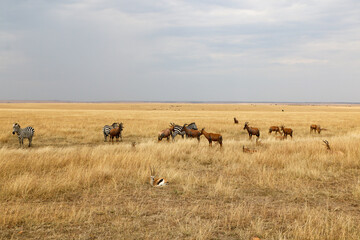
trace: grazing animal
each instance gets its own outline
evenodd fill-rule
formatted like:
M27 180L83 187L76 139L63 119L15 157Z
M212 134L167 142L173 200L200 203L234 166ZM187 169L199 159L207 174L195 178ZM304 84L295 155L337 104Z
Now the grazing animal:
M278 132L279 133L281 134L280 129L278 126L271 126L269 129L269 134L272 134L270 133L275 132L275 136Z
M321 125L312 124L310 127L310 133L315 132L315 133L318 132L318 134L322 133L320 132L324 130L324 131L328 129L322 128L319 126Z
M324 144L325 144L328 151L329 152L334 153L340 155L344 155L344 152L338 150L334 150L330 148L330 145L328 141L327 140L323 140Z
M202 135L200 131L188 128L187 127L186 125L188 124L184 124L183 127L183 128L185 132L187 137L196 138L197 138L198 142L200 142L200 136Z
M293 135L292 137L293 131L291 128L286 128L283 126L281 126L281 131L282 131L285 138L287 138L287 135L290 135L292 139Z
M119 126L121 124L114 122L113 124L109 126L110 125L106 125L103 127L104 141L105 143L107 140L108 135L109 137L110 131L110 130Z
M17 133L19 141L20 147L24 145L23 144L24 138L27 138L29 141L29 148L31 145L32 139L35 131L33 127L29 126L25 128L22 129L18 123L14 123L13 126L13 134Z
M168 181L166 179L162 178L155 178L155 172L154 168L152 168L150 167L151 174L150 179L150 185L154 187L159 187L164 186L168 184Z
M207 138L209 142L209 146L212 146L212 141L217 141L220 145L221 148L222 146L223 137L219 134L213 133L209 133L205 131L205 128L204 128L199 132Z
M168 129L165 129L159 132L158 135L158 142L159 142L164 138L168 139L166 140L169 141L171 134L172 131L171 128L166 128Z
M316 134L317 129L320 129L320 125L312 124L310 127L310 133L315 132ZM319 130L318 133L320 133Z
M320 128L320 125L317 129L318 134L322 133L320 132L322 131L326 131L328 129L322 128Z
M258 151L256 149L252 149L248 148L243 145L243 152L246 153L254 153Z
M120 137L122 142L122 134L121 134L124 127L123 128L123 123L121 123L118 125L119 126L110 130L109 135L112 143L115 136L116 138L117 143L119 141L119 137Z
M136 146L136 142L132 142L132 144L131 144L134 149Z
M260 132L258 128L255 128L249 127L248 122L245 122L244 128L242 129L246 130L245 129L247 130L249 135L249 139L253 138L252 137L252 135L256 135L258 139L260 136Z
M171 134L173 142L174 141L176 136L179 135L181 135L183 139L186 133L182 126L178 125L177 125L174 123L170 123L170 125L172 130L172 134ZM186 127L190 129L198 130L196 125L194 122L190 124Z
M234 117L234 123L237 124L238 124L238 120Z
M177 125L174 123L170 123L171 127L171 133L172 131L171 136L173 141L175 141L175 137L178 135L181 135L182 139L183 137L184 139L185 131L183 131L182 126L178 125Z

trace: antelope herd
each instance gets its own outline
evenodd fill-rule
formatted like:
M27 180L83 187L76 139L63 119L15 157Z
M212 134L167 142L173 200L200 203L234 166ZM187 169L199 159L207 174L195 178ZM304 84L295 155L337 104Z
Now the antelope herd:
M218 142L222 149L223 139L222 134L206 132L204 127L199 131L195 123L194 122L190 124L177 125L174 123L170 123L169 127L159 132L157 137L159 142L165 138L169 141L171 135L173 142L176 135L186 136L188 138L196 138L200 144L200 140L201 134L208 140L210 148L212 146L212 142ZM123 123L114 123L111 125L106 125L103 127L104 141L106 142L108 136L110 137L112 144L115 137L118 143L120 137L122 142L122 131L124 128ZM31 127L21 129L19 124L15 123L13 126L13 134L17 133L19 138L20 146L23 144L23 138L29 138L29 146L30 148L32 137L35 130ZM281 126L270 126L269 131L269 135L273 132L275 132L275 139L284 140L289 136L293 139L293 129L287 128L283 125ZM260 145L260 132L259 128L251 127L248 122L245 122L243 129L247 131L250 141L253 135L257 136L256 145ZM155 169L150 167L150 186L164 186L168 184L167 180L163 178L155 178ZM324 143L328 152L339 155L343 155L344 152L337 150L333 150L327 140L323 140ZM310 127L310 134L314 132L320 134L322 130L327 130L316 124L312 124ZM243 153L250 153L250 154L258 152L258 150L249 148L243 145ZM132 142L131 145L134 150L136 146L136 142ZM234 123L238 124L239 121L234 117Z
M169 127L163 130L158 133L158 142L165 138L169 141L170 140L170 136L174 139L176 135L186 136L188 138L195 138L199 141L202 134L208 141L210 146L212 146L212 142L214 141L219 143L220 147L222 147L223 138L221 134L215 133L210 133L206 132L204 127L200 132L197 128L196 124L193 122L190 124L177 125L174 123L170 123ZM124 128L122 121L121 123L114 123L111 125L105 125L103 128L104 140L106 143L108 135L113 143L113 138L116 138L116 141L122 140L122 132ZM277 126L270 126L268 134L275 132L275 139L282 140L286 140L288 135L293 139L293 129L287 128L283 124L281 127ZM19 137L20 147L23 143L23 138L29 138L29 146L30 148L34 130L32 127L21 129L19 124L15 123L13 126L13 134L17 133ZM250 141L253 135L257 136L256 142L257 144L260 137L260 132L259 128L249 126L249 122L245 122L243 130L247 130ZM322 128L316 124L312 124L310 127L310 134L314 132L320 134L324 130L328 129ZM234 117L234 123L238 125L238 120ZM329 145L324 140L324 142L328 147L330 149ZM278 132L281 135L277 136ZM244 152L248 152L247 151L243 149Z

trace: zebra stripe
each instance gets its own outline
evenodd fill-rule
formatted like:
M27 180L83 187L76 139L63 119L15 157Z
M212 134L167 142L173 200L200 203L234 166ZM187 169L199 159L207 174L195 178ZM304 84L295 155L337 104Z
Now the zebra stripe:
M198 130L197 126L196 126L195 122L191 123L186 127L189 129Z
M183 127L178 125L176 125L175 124L174 129L171 135L172 137L173 142L174 140L177 135L181 135L183 139L184 137L185 131L183 131Z
M172 139L174 142L174 138L178 135L181 135L183 139L185 134L186 134L184 128L183 130L183 126L175 125L174 128L172 135ZM187 126L188 129L191 129L198 130L196 125L195 122L192 123Z
M29 147L31 146L32 138L34 134L35 131L33 127L29 126L25 128L22 129L18 123L14 123L13 128L13 134L17 133L19 141L20 147L23 145L24 138L27 138L29 141Z
M108 135L109 137L110 131L111 129L116 128L121 124L119 123L114 122L113 124L109 126L110 125L105 125L103 128L104 139L105 143L107 140Z

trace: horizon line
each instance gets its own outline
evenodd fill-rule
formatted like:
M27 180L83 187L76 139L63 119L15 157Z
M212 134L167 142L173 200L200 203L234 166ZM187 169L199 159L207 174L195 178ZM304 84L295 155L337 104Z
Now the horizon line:
M335 101L331 102L325 101L144 101L140 100L132 101L128 100L110 101L85 101L63 100L0 100L0 103L174 103L197 104L252 104L307 104L321 105L332 104L338 104L340 105L345 104L356 105L360 104L360 102Z

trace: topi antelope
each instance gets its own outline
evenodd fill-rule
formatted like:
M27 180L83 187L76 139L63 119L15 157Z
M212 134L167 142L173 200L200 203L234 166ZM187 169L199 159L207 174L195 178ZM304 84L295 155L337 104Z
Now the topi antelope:
M238 120L234 117L234 124L238 124Z
M246 130L245 129L247 130L249 135L249 139L253 138L252 137L252 135L256 135L258 139L260 136L260 132L258 128L255 128L249 127L248 122L245 122L244 128L242 129Z
M150 179L150 185L155 187L156 186L164 186L168 184L168 181L166 179L162 178L155 178L155 169L150 167L151 174Z
M317 129L318 134L322 133L320 132L322 131L326 131L328 129L322 128L320 128L320 125Z
M312 124L310 127L310 133L314 132L316 133L317 131L319 135L323 130L325 131L328 129L322 128L321 129L320 125Z
M258 151L256 149L252 149L248 148L243 145L243 152L246 153L254 153Z
M283 126L281 126L281 131L282 131L285 138L287 138L287 135L290 135L292 139L293 135L292 137L293 131L291 128L286 128Z
M200 131L188 128L187 127L188 124L184 124L183 126L183 130L185 131L187 137L196 138L197 138L198 142L200 142L200 136L202 135Z
M275 134L280 133L281 135L280 128L277 126L271 126L269 129L269 134L272 134L270 133L275 132Z
M336 151L330 148L330 145L328 141L327 140L323 140L324 144L325 144L328 151L329 152L334 153L340 155L344 155L344 152L338 150Z
M185 131L182 126L178 125L177 125L174 123L170 123L170 127L172 132L171 134L173 142L175 139L176 135L181 135L183 139L185 134L186 134ZM196 125L195 122L188 124L187 127L189 129L198 130Z
M110 125L106 125L103 127L104 141L105 143L107 140L108 135L109 137L110 131L110 130L119 126L121 124L119 123L114 122L113 124L109 126Z
M315 132L315 134L317 130L319 134L321 132L320 128L321 130L320 125L312 124L310 127L310 133Z
M209 142L209 146L212 146L212 141L217 141L220 145L221 148L222 146L222 142L223 138L220 134L214 133L209 133L205 131L205 128L204 128L199 132L207 138Z
M112 143L115 136L116 137L116 141L118 142L120 137L121 141L122 141L122 134L121 134L124 127L123 128L123 123L120 123L117 128L114 128L110 130L109 135Z
M165 129L159 132L158 135L158 142L159 142L164 138L166 138L168 142L170 139L170 138L172 131L172 127Z

